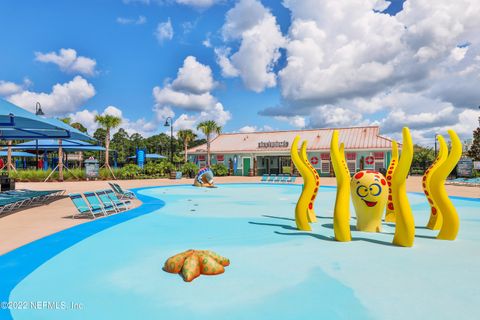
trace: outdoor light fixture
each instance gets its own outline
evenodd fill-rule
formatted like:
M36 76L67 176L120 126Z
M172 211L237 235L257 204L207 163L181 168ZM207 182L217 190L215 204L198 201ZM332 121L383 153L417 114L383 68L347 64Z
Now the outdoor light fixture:
M41 104L38 102L36 102L35 111L36 109L35 114L38 116L43 116L45 115L41 107ZM36 156L36 170L40 169L39 168L38 150L38 138L36 141L36 148L35 152Z
M41 104L38 102L36 102L35 111L36 109L35 113L37 116L41 116L45 115L41 107Z
M173 121L171 117L167 117L164 125L165 127L169 127L171 128L170 151L170 155L171 163L173 163Z

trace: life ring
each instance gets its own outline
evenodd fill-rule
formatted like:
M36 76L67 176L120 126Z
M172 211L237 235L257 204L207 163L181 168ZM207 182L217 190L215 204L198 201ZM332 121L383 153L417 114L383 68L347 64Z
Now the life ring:
M311 164L315 165L318 164L319 161L318 157L314 156L310 159Z
M365 163L368 165L370 165L374 164L374 157L372 156L367 156L365 159Z

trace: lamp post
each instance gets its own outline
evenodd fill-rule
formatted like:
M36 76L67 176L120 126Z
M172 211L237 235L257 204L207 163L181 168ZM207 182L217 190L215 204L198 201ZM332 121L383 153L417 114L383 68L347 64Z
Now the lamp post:
M170 146L170 158L172 165L173 163L173 121L171 117L167 117L164 126L166 127L170 127L171 129Z
M36 102L35 111L36 109L35 114L38 116L43 116L44 114L43 109L42 111L41 104L38 102ZM39 159L38 158L38 138L36 141L36 170L38 170Z

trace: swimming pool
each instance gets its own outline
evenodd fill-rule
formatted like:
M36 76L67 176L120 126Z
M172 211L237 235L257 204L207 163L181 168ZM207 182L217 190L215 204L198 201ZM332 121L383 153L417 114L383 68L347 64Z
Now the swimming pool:
M428 205L421 194L408 194L418 228L414 248L401 248L390 245L394 230L394 226L384 224L382 234L352 232L354 242L340 243L333 240L332 212L336 188L322 187L317 198L316 211L319 220L311 233L297 231L293 219L295 204L300 192L299 185L232 184L213 189L177 186L140 189L136 191L144 205L128 212L84 224L38 241L0 257L0 273L7 276L9 281L0 280L0 301L6 296L20 308L23 302L40 302L22 309L11 309L13 319L200 319L215 317L221 319L405 319L463 319L471 319L480 313L478 284L480 268L478 252L480 241L480 201L455 198L454 202L461 216L461 226L458 240L453 242L434 240L436 232L423 228L429 217ZM203 276L187 284L178 276L162 272L163 262L172 255L190 248L211 249L231 259L231 264L222 275L211 277ZM0 314L0 320L10 315L4 308Z

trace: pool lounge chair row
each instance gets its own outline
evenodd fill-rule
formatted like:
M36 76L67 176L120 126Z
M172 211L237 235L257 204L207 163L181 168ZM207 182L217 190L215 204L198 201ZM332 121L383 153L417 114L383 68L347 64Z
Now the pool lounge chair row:
M287 174L277 174L279 175L274 174L268 175L269 174L264 174L261 179L260 181L262 182L275 183L294 183L296 179L296 176L291 176Z
M36 205L43 204L56 198L64 194L65 190L44 190L40 191L25 189L19 189L15 190L0 192L0 214L8 212L22 208L30 207Z
M447 184L457 185L466 186L480 186L480 178L478 177L476 178L458 178L446 181Z
M77 216L90 216L94 219L96 214L102 214L105 216L109 213L118 213L129 209L131 204L131 200L124 200L118 197L114 191L110 189L100 190L92 192L84 192L83 195L79 193L75 193L69 194L69 196L78 211L71 217L74 218Z

